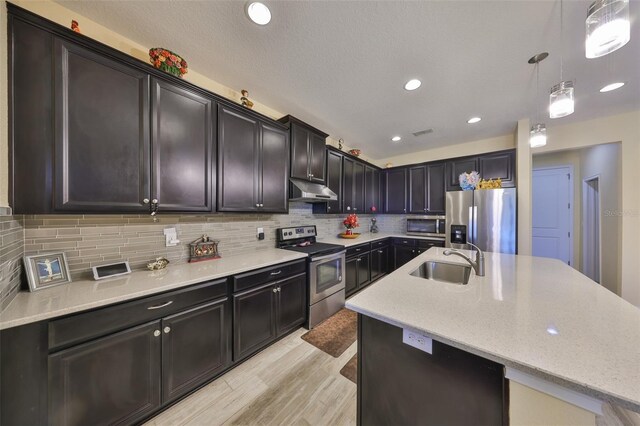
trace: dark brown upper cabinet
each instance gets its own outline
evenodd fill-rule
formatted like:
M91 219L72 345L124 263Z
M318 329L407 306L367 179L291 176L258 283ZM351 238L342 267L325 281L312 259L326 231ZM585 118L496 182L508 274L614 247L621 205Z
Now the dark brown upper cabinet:
M365 212L364 204L365 200L365 165L360 162L344 156L343 161L343 211L347 213L361 213Z
M454 191L461 190L459 182L459 175L463 173L468 173L472 171L478 171L478 157L465 157L448 161L446 168L447 177L446 186L447 191Z
M487 179L502 179L502 187L516 187L515 162L515 151L511 150L510 151L500 152L479 156L479 172L482 178Z
M407 168L400 168L388 169L384 171L384 212L389 213L402 214L407 213L406 201L407 199Z
M413 166L408 168L408 198L409 213L416 214L439 214L444 212L445 208L445 170L444 163Z
M235 108L220 106L218 114L218 211L248 212L252 211L287 212L289 139L287 130L264 124Z
M445 200L446 196L445 181L445 163L441 163L437 164L429 164L427 167L427 213L445 213Z
M214 210L212 186L215 166L213 137L215 120L212 111L215 104L208 98L161 80L152 79L152 128L151 141L153 157L152 199L158 200L159 211L179 211L210 212Z
M325 183L326 140L327 134L299 120L292 116L288 115L280 119L279 121L289 126L290 130L291 148L291 177L318 183Z
M337 196L337 200L324 203L313 203L313 212L317 214L320 213L342 213L342 193L343 155L335 151L327 149L326 170L327 185Z
M408 192L409 200L408 198L409 213L418 214L422 214L427 213L427 165L421 165L419 166L413 166L408 168L408 186L409 184Z
M364 213L368 213L372 212L372 208L375 207L377 213L381 211L380 200L380 173L378 169L365 165L365 190L364 209Z
M96 212L147 211L150 194L149 75L69 42L58 39L54 42L54 96L55 102L54 211Z

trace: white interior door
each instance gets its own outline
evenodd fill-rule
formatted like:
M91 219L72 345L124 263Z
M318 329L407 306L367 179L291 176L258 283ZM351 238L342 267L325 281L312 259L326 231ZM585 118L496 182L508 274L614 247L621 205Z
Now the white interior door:
M532 235L532 248L534 256L555 258L571 265L572 245L571 230L572 226L571 187L572 171L570 167L533 169L532 194L532 220L533 224Z

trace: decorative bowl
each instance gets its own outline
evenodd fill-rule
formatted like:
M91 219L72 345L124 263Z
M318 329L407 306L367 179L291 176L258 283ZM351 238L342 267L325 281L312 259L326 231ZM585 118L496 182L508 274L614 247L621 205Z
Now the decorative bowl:
M361 152L361 150L359 149L352 149L348 152L351 154L357 157L360 156Z
M187 63L183 58L167 49L161 48L152 48L149 50L150 62L156 68L173 75L182 78L185 73L186 75L188 67Z
M340 238L349 239L353 239L357 238L362 234L358 233L346 234L347 233L342 233L338 235Z

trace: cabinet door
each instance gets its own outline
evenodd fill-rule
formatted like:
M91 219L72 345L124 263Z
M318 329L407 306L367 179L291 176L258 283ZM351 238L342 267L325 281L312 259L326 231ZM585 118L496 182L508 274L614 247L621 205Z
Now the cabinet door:
M159 201L159 211L211 212L213 208L212 193L212 168L215 163L213 159L213 131L212 100L164 81L153 79L152 84L152 132L153 172L152 196Z
M49 423L57 425L118 424L132 424L149 414L161 405L161 389L160 385L161 367L161 344L160 321L155 321L50 355L49 360Z
M409 184L408 192L409 198L408 204L410 213L416 213L423 214L427 212L427 170L426 166L415 166L408 169L409 176L408 180Z
M353 210L358 213L365 213L364 203L365 201L365 168L364 164L358 162L354 162L353 171L354 186L353 189Z
M346 213L352 213L354 209L355 205L354 190L354 169L355 161L349 158L345 157L343 159L343 211Z
M90 211L97 212L148 211L150 207L142 201L150 197L149 102L149 76L145 73L111 60L68 42L56 39L54 47L55 57L55 138L54 209L58 211Z
M234 351L233 356L235 362L258 350L276 338L276 308L275 303L277 291L275 285L271 283L233 296Z
M365 166L365 198L364 213L368 213L372 211L372 207L375 207L377 211L380 211L380 172L376 169L372 167Z
M358 288L362 288L369 284L371 279L370 274L370 253L366 253L358 257L358 265L357 263L358 271L358 275L357 279L358 283Z
M479 157L479 171L483 179L496 179L500 178L502 181L502 187L515 187L515 153L512 151L485 155Z
M427 166L427 181L428 189L427 212L432 213L445 213L445 200L446 196L445 183L445 163Z
M310 180L309 161L309 131L305 128L295 124L291 124L291 177L306 180Z
M306 297L307 277L306 273L304 273L279 282L277 284L278 293L277 334L279 336L301 325L306 320Z
M447 191L461 190L459 183L459 175L463 173L468 173L472 171L478 171L478 161L477 157L465 157L467 158L455 159L447 162L447 178L446 187Z
M371 255L371 281L375 280L388 273L388 262L389 246L384 247L372 250Z
M229 301L225 298L162 319L162 384L163 404L183 395L223 370L231 363L230 333L231 327Z
M354 257L345 261L345 271L346 275L345 286L345 291L347 295L352 293L357 290L358 286L358 257Z
M398 214L406 213L406 191L407 173L405 168L401 168L397 169L385 170L385 212L388 213L400 213Z
M319 183L325 183L326 138L311 132L309 138L309 164L310 180Z
M261 124L261 148L260 152L261 158L260 164L261 168L260 193L260 211L277 212L286 213L288 210L288 193L289 177L288 165L289 139L288 132L265 124Z
M337 194L337 201L330 201L326 203L326 213L341 213L342 211L342 155L339 154L332 151L327 151L327 185L331 190Z
M416 248L408 247L394 246L394 269L397 269L407 263L415 257L417 256Z
M253 211L258 210L258 186L260 178L259 169L259 148L258 144L259 130L257 121L233 109L219 106L218 119L218 156L219 160L218 175L218 211Z

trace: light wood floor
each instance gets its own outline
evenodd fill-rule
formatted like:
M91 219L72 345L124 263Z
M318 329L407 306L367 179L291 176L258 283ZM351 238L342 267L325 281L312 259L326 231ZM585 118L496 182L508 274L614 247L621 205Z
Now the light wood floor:
M356 344L351 345L339 358L334 358L299 338L307 330L299 329L203 388L149 421L147 425L328 425L356 425L356 385L338 372L356 352Z

